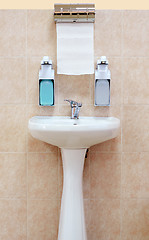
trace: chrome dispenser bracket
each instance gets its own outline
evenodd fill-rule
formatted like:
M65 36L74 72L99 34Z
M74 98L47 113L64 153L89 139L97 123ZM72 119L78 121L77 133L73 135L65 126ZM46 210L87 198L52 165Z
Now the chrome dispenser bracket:
M95 21L95 4L54 4L54 19L56 23L66 22L73 22L94 23Z

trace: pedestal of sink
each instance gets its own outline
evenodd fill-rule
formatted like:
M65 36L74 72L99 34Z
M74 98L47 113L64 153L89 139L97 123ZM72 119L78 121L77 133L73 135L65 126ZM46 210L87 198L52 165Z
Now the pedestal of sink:
M29 120L29 129L33 137L37 139L53 145L55 145L61 148L63 165L64 175L63 191L62 198L60 220L59 229L58 240L87 240L86 234L83 199L82 181L84 162L85 155L86 149L93 145L115 138L118 134L119 129L120 125L120 120L116 118L112 117L103 118L93 117L82 117L79 119L70 119L70 117L63 117L35 116Z
M61 151L62 155L63 167L64 180L63 181L63 191L61 203L61 208L59 228L58 240L85 240L87 239L86 232L84 212L83 196L82 183L83 175L84 161L85 157L86 149L66 149L62 148Z

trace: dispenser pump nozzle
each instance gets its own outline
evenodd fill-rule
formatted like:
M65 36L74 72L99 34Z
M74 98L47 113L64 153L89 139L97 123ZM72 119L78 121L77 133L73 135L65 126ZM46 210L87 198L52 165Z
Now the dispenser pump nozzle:
M41 62L41 65L52 65L52 60L50 60L48 56L44 56Z
M103 64L108 65L108 61L106 57L107 56L101 56L99 60L97 61L97 65L99 65Z

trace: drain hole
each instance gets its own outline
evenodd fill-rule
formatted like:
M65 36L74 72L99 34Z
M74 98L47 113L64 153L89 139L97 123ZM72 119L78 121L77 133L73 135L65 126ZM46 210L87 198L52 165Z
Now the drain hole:
M77 125L75 122L73 125Z

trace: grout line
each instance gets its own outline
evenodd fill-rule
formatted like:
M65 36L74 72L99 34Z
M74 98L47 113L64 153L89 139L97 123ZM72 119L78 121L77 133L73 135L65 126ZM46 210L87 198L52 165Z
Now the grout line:
M109 199L114 200L148 200L149 202L149 196L148 198L146 197L147 198L143 197L124 197L120 198L116 197L117 198L112 197L114 198L110 197L112 198L108 197L110 198L104 197L100 197L102 198L83 198L83 200L94 200L98 201L103 200L111 200ZM23 197L0 197L0 200L26 200L26 197L22 198ZM49 198L42 198L36 197L38 198L30 198L32 197L28 198L28 200L54 200L55 198L56 197L51 198L53 197ZM60 197L56 199L59 201L62 199Z
M124 38L123 40L124 36L124 11L122 11L122 16L121 21L122 27L121 32L122 30L121 35L122 33L121 38L121 48L122 52L121 65L122 76L121 83L121 104L122 102L121 111L121 168L120 172L121 176L120 181L120 239L122 240L122 156L123 152L122 154L123 148L123 112L124 96L124 78L123 63L124 47Z
M42 154L53 154L57 153L57 151L53 152L54 151L48 152L31 152L25 151L27 152L0 152L0 154L27 154L25 153L34 154L39 154L37 153Z
M125 56L121 55L117 56L113 56L107 55L107 58L123 58L127 59L131 58L129 59L134 58L149 59L149 56ZM26 58L26 56L25 55L22 55L18 56L0 56L0 59L9 59L22 58ZM32 56L27 55L27 58L38 58L39 59L40 58L41 60L42 56L36 56L30 55ZM95 59L99 57L95 56ZM59 73L58 75L60 75ZM92 75L91 73L90 75Z
M122 240L122 153L121 155L121 172L120 185L120 239Z
M123 63L123 59L122 57L121 63L121 68L122 66L121 72L122 70L122 76L121 89L122 99L121 114L121 151L123 151L123 113L124 97L124 76ZM124 44L123 40L124 34L124 11L122 11L122 37L121 35L122 39L122 43L121 41L122 45L122 55L123 57L124 51Z
M0 200L26 200L26 197L22 198L24 197L0 197Z
M125 197L119 198L106 198L108 197L104 198L105 197L101 198L92 198L89 200L94 200L98 201L103 200L111 200L109 199L114 200L148 200L149 202L149 198L140 198L142 197L139 198L135 197L137 198L131 197L127 198L129 197L125 198L127 197L123 198ZM90 199L84 198L84 200L88 200Z
M26 58L26 56L25 55L15 56L10 56L6 55L8 56L0 56L0 59L11 59L22 58Z
M26 102L25 102L27 107L27 90L28 89L27 84L27 73L28 69L27 62L27 9L26 12ZM27 150L27 130L26 132L26 152ZM27 108L26 106L26 121L27 119Z
M0 197L0 200L26 200L26 198L21 198L17 197L19 198L15 197ZM55 198L56 197L51 198L53 197L49 198L28 198L28 200L54 200ZM57 200L59 200L58 197Z
M26 152L0 152L0 154L26 154Z
M91 150L89 151L94 152L101 154L99 153L104 154L102 153L107 154L118 154L120 155L122 153L126 154L135 153L137 154L142 153L149 153L149 151L137 151L139 152L133 151L122 151L116 152L108 151L110 152L105 151ZM27 154L25 153L32 154L53 154L57 153L57 151L53 152L52 151L50 152L31 152L25 151L27 152L0 152L0 154Z
M11 105L18 106L27 105L32 106L36 106L38 105L34 103L28 103L24 102L26 103L0 103L0 106L13 106ZM131 104L133 103L129 104L131 103L125 104L126 103L122 104L124 103L120 104L112 104L108 107L114 107L119 106L119 107L123 105L126 106L149 106L149 102L148 104L142 103L137 103ZM38 107L42 109L45 109L50 110L55 108L53 107L65 106L67 105L61 104L55 104L55 105L50 107L49 105L48 109L46 105L45 107L43 106L38 106ZM107 106L95 106L92 104L90 104L84 103L83 106L91 106L96 108L97 109L107 108L108 110Z
M87 201L85 200L90 201L90 200L93 201L108 200L123 200L121 201L128 200L148 200L149 202L149 198L144 198L140 197L136 198L138 197L134 198L136 197L128 197L122 198L124 197L120 198L111 198L113 197L109 198L105 197L107 198L102 197L104 198L83 198L84 201ZM26 198L23 198L19 197L21 198L17 197L19 198L15 197L0 197L0 201L3 200L26 200ZM28 198L28 200L33 200L35 201L38 200L36 201L41 200L53 200L56 198L52 197L54 198ZM58 199L57 197L57 201L61 201L61 200L60 196Z
M28 132L26 127L26 149L27 153L26 162L26 196L27 200L26 201L27 205L26 208L27 206L26 211L27 211L26 214L26 236L27 240L28 240ZM28 16L28 12L26 9L26 121L27 119L27 108L28 92L28 73L27 75L28 71L28 66L27 51L28 44L27 43L27 36L28 32L27 32Z
M26 188L27 193L26 191L27 203L27 214L26 217L27 215L27 220L26 224L27 228L27 234L26 232L27 238L27 240L28 240L28 152L27 154L27 166L26 173L27 171L26 175L27 179Z

